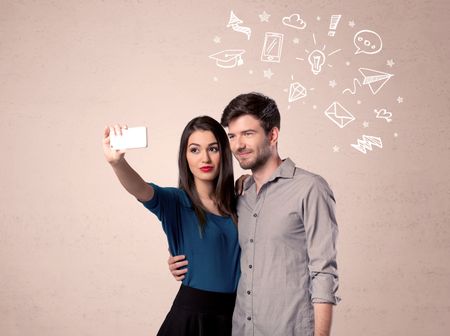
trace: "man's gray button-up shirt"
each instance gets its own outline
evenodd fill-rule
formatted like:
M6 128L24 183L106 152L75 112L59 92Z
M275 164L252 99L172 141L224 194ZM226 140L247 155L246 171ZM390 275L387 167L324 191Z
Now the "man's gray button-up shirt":
M314 332L314 318L313 303L336 303L340 300L336 295L338 280L336 257L336 240L338 231L334 210L335 200L332 192L325 180L319 176L299 168L289 159L285 159L272 176L261 188L257 195L254 179L249 177L244 183L244 195L239 198L238 204L239 226L239 240L241 248L241 276L238 288L238 294L233 319L233 336L263 335L272 336L311 336Z

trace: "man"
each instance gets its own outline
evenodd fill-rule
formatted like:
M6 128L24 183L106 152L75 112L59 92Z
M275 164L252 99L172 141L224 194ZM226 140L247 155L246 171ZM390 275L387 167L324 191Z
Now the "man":
M332 306L340 300L336 295L338 284L336 257L336 240L338 231L334 211L335 200L332 192L325 180L319 176L297 167L289 158L281 160L277 148L280 126L280 115L275 101L259 93L241 94L231 101L222 113L221 124L227 127L231 150L243 169L251 169L253 175L243 182L243 195L238 199L239 241L241 248L241 273L233 319L233 336L257 335L278 336L300 335L305 336L330 335L332 316ZM176 270L188 262L176 257L169 259L170 269L177 278L188 270Z

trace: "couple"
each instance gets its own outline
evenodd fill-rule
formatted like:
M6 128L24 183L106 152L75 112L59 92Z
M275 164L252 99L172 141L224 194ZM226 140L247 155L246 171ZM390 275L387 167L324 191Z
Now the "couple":
M327 183L319 176L296 167L290 159L280 160L277 147L280 125L280 115L275 101L257 92L237 96L228 105L222 114L221 125L228 128L228 136L218 122L207 116L194 118L185 128L181 137L179 153L179 188L165 188L144 181L125 161L123 151L111 150L109 146L109 128L105 128L103 144L105 155L124 188L159 218L167 237L171 254L187 256L189 270L173 270L180 265L180 257L171 259L172 274L184 277L179 291L158 335L259 335L282 336L298 335L305 336L330 335L332 307L339 300L336 294L338 283L336 256L337 225L334 213L334 196ZM233 187L234 181L230 148L243 169L252 169L252 176L244 181L242 196L237 201ZM122 126L115 126L112 131L120 134Z

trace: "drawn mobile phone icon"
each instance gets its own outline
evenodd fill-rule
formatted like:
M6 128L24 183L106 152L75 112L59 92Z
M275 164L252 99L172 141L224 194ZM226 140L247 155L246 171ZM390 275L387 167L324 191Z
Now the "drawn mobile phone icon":
M270 32L266 32L265 37L264 44L261 57L261 61L268 62L275 62L279 63L281 59L282 46L283 42L283 34Z

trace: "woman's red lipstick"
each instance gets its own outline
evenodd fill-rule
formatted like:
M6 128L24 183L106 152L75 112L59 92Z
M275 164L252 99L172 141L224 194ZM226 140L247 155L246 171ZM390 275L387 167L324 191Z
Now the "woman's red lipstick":
M204 172L209 172L213 170L213 166L204 166L199 169Z

